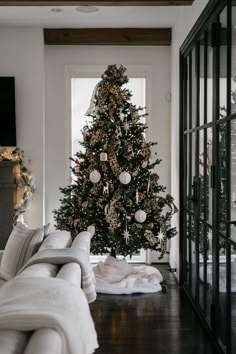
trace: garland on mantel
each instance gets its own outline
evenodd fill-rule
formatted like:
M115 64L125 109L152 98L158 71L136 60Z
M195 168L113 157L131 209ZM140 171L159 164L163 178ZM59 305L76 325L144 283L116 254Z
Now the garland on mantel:
M6 147L0 147L0 161L13 161L17 162L16 169L16 184L17 194L16 203L14 207L14 214L13 223L16 224L18 218L22 214L27 210L31 202L33 194L36 188L34 177L33 177L29 168L30 161L24 155L24 151L18 148Z

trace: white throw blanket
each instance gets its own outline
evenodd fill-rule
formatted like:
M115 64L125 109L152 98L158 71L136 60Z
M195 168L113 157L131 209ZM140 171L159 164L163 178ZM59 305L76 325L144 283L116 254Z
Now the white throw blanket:
M96 333L89 309L88 303L81 288L70 283L65 280L56 278L16 277L8 282L1 288L0 295L0 329L10 329L24 331L29 331L36 330L40 328L52 328L57 330L61 336L63 347L63 354L88 354L93 353L98 346Z
M96 290L98 293L117 294L145 293L159 292L163 289L160 284L163 280L161 273L155 268L150 266L138 266L134 267L127 263L126 260L119 260L109 255L105 261L106 262L99 262L94 268L94 272L96 279Z
M95 284L95 280L93 270L91 266L89 258L89 254L84 250L79 248L66 248L62 249L46 249L38 252L32 257L29 260L20 270L18 274L22 272L26 268L33 264L42 263L47 263L51 264L60 265L67 263L74 262L79 264L81 268L82 276L82 288L84 292L89 303L93 302L96 298Z

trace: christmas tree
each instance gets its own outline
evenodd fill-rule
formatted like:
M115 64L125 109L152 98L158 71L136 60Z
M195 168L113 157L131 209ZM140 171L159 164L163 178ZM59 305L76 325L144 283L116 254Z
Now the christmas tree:
M60 189L64 196L59 209L53 211L57 228L70 231L73 238L90 225L94 225L96 230L91 245L91 253L96 254L109 253L113 256L117 255L130 256L142 249L158 250L160 259L167 252L167 240L176 234L176 229L170 226L171 215L177 211L170 194L164 195L166 188L159 184L159 177L152 169L162 161L152 156L152 148L156 143L146 142L144 135L147 128L146 124L141 123L140 118L146 115L141 107L137 107L130 102L131 92L122 86L128 82L124 66L109 65L107 69L102 76L102 80L95 87L87 115L93 118L91 122L83 127L83 146L86 152L79 152L71 159L74 163L71 167L74 179L71 185Z

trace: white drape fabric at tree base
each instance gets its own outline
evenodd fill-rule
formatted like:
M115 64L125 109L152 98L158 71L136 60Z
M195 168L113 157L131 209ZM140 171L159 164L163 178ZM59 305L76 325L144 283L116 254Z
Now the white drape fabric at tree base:
M126 260L120 260L109 255L105 261L105 262L100 261L93 269L95 274L96 280L96 293L117 294L147 293L152 293L161 291L162 289L160 283L164 280L159 270L151 266L132 266L128 264Z

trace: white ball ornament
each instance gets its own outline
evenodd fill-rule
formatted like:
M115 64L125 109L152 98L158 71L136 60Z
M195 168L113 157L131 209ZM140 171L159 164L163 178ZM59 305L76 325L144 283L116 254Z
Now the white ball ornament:
M91 172L89 176L90 181L95 184L96 183L98 183L99 182L101 178L101 174L96 170L95 170Z
M100 155L100 161L107 161L107 153L103 152L101 152Z
M131 175L127 172L126 171L122 172L119 176L119 179L121 183L126 185L127 183L128 185L131 180Z
M144 168L146 168L148 164L148 162L147 161L143 161L142 166Z
M139 209L140 210L136 211L134 216L136 221L140 223L142 223L146 220L146 216L147 216L145 212L143 210Z

